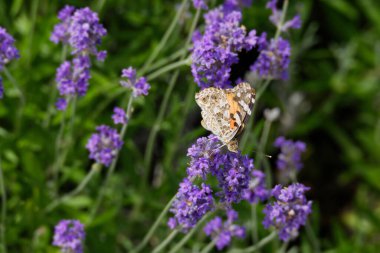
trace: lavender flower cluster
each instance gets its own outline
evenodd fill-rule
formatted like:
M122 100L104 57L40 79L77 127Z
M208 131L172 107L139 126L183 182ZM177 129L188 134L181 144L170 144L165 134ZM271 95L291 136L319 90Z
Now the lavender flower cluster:
M223 248L229 244L232 237L243 237L244 233L244 228L232 224L237 218L237 214L232 208L232 203L238 203L244 200L252 202L267 199L267 191L265 188L265 176L254 170L253 160L239 153L227 152L222 152L218 139L213 135L209 136L199 138L188 150L187 154L190 159L189 165L187 169L187 176L181 184L172 207L170 211L174 214L174 217L170 218L168 223L169 227L173 229L177 227L181 229L185 232L196 225L199 220L207 213L215 209L217 205L216 199L219 199L219 206L226 210L228 220L223 223L220 217L215 219L205 227L206 234L216 239L218 248ZM208 176L214 176L218 182L218 187L220 189L213 194L210 186L206 184ZM201 180L201 188L195 182Z
M258 37L255 30L247 32L245 27L240 24L242 18L241 7L247 6L251 5L251 1L239 0L226 0L224 4L212 10L205 14L205 29L203 34L198 31L193 35L192 60L191 70L195 81L201 88L213 87L226 88L231 86L230 74L232 65L237 63L240 60L238 54L244 51L249 51L255 48L259 51L259 55L255 62L251 65L250 70L255 73L261 78L274 79L287 79L291 52L290 42L282 37L276 37L272 39L268 40L265 31ZM282 25L282 11L277 8L277 0L272 0L267 3L267 6L272 12L270 19L278 28L282 32L292 29L298 29L301 25L301 20L299 14ZM195 8L207 9L206 1L193 1Z
M272 191L272 194L276 201L274 203L266 205L264 210L265 216L263 224L266 229L273 225L279 232L280 240L287 241L298 236L298 231L301 226L305 225L308 216L312 211L312 207L311 209L312 202L307 200L304 193L310 189L299 183L295 183L284 188L280 185L275 186Z
M245 238L245 228L242 226L240 226L233 223L238 219L238 214L234 209L230 209L226 211L227 217L227 221L223 222L222 218L218 216L213 219L205 225L204 230L205 234L210 237L214 240L216 240L216 246L218 250L221 250L227 246L231 243L232 237Z
M65 253L71 252L72 253L83 253L83 242L85 238L85 233L83 224L76 220L61 220L55 227L53 242L52 244L61 248L61 251Z
M89 157L94 160L98 163L106 166L110 166L113 161L116 157L123 144L121 137L117 130L109 126L101 125L96 128L97 132L93 134L88 141L86 147L90 153ZM149 90L150 86L147 82L145 77L136 78L136 70L131 67L125 69L123 69L121 77L125 79L119 82L124 87L131 89L133 97L147 95ZM119 107L115 107L112 119L115 125L119 124L126 125L129 119L125 110Z
M251 50L257 43L256 31L254 30L247 32L245 27L241 25L242 15L240 11L228 5L223 5L211 10L205 14L205 30L202 35L199 31L193 35L192 62L191 68L195 82L202 88L206 88L212 86L222 88L226 88L231 86L230 78L231 66L239 61L238 54L243 50Z
M98 15L87 7L86 8L76 9L71 6L66 6L59 12L58 17L61 22L55 26L51 36L51 41L57 44L60 42L64 45L72 47L72 53L73 57L72 61L64 61L57 70L56 77L57 88L61 97L57 101L56 106L58 110L65 110L67 106L67 98L74 96L85 96L89 85L91 61L90 56L95 54L97 61L104 61L107 54L106 51L98 51L97 47L101 42L102 37L106 35L107 31L99 21Z
M4 28L0 27L0 72L3 70L5 65L14 59L16 59L20 57L19 52L15 46L14 45L15 41L13 37L9 34L7 32ZM3 84L1 76L0 77L0 99L3 98L4 90Z

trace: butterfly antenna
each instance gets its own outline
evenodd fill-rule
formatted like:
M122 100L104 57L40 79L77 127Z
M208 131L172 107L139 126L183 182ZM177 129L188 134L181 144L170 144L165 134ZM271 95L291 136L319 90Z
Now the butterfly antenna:
M263 154L268 158L272 158L272 156L271 155ZM258 153L256 151L252 151L254 153Z

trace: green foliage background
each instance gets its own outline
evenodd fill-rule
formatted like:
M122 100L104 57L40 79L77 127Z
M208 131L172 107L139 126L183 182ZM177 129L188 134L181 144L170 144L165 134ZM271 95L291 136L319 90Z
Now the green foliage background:
M118 0L71 1L25 0L0 0L0 24L15 38L22 57L9 65L9 70L20 84L26 99L20 124L18 118L20 100L17 92L4 76L6 97L0 101L0 153L8 198L6 228L6 239L9 252L58 252L50 245L54 225L62 218L77 218L85 223L87 235L86 244L87 252L126 252L143 237L162 209L175 193L184 174L187 162L186 149L198 137L207 133L199 125L200 116L192 95L198 90L192 79L189 67L182 67L157 137L148 184L143 184L144 153L148 135L153 126L172 72L153 80L149 96L136 102L116 172L113 176L100 212L92 222L86 222L104 178L106 168L94 178L85 191L46 215L42 209L55 198L50 192L51 168L54 157L54 144L62 114L53 112L49 125L47 111L56 69L61 61L61 47L49 41L50 33L57 22L56 13L67 3L78 7L89 6L98 12L108 34L101 46L108 51L109 56L104 64L96 64L92 70L91 86L87 95L79 101L73 136L74 142L61 176L60 194L70 191L80 182L90 169L91 162L84 147L89 136L98 124L111 124L112 107L126 103L126 94L119 89L118 80L121 69L131 65L139 69L158 43L173 18L180 1L156 0L124 1ZM257 119L245 153L254 150L263 125L262 116L263 109L278 106L282 109L281 120L274 123L266 153L277 154L271 143L280 134L305 141L308 146L304 168L300 176L300 182L312 187L309 197L314 201L313 227L325 252L378 252L380 229L380 2L373 0L306 0L290 2L290 13L301 11L304 28L290 34L293 49L291 76L288 82L273 82L257 106ZM274 28L268 21L269 10L264 9L264 0L256 0L251 8L244 10L244 26L273 34ZM159 57L164 58L183 48L194 10L190 7ZM301 239L291 244L301 252L313 252L306 236L302 232ZM195 250L203 247L208 241L199 232L186 247ZM149 244L156 245L168 235L169 229L162 224ZM241 210L242 220L248 220L250 214L246 205ZM276 247L275 243L263 250L270 253ZM266 234L260 224L260 235ZM240 70L248 67L241 63Z

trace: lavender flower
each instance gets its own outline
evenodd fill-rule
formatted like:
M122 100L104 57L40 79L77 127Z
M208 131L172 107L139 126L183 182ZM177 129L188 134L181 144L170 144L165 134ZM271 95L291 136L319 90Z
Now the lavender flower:
M75 11L75 7L67 5L62 9L61 9L58 15L58 17L61 22L56 25L55 26L51 35L50 40L56 44L60 42L67 45L70 37L69 29L71 22L72 15Z
M265 78L281 79L286 80L288 77L288 65L289 67L291 49L290 44L287 40L281 38L281 37L276 40L272 39L269 44L266 40L266 34L264 33L260 38L259 46L260 54L258 58L254 64L250 68L252 71L257 73L260 77Z
M4 90L2 79L0 76L0 99L3 98Z
M119 107L115 107L114 110L114 115L113 113L112 117L114 124L127 124L128 119L127 118L126 113L123 109Z
M269 193L265 186L265 174L262 172L258 170L252 170L252 176L249 182L249 184L248 188L244 193L244 199L245 199L251 203L256 203L259 201L263 201L267 199L269 194Z
M228 152L221 155L215 159L217 164L217 169L213 172L216 176L219 183L219 187L223 190L217 194L221 197L221 201L227 204L236 203L241 201L244 197L246 190L249 189L249 184L253 167L254 169L253 159L249 159L249 156L244 156L239 153Z
M76 94L80 96L84 96L85 95L89 85L90 73L89 69L91 64L89 57L85 56L79 56L74 58L72 64L68 61L63 62L57 70L56 75L56 79L57 87L61 96L68 95L74 95Z
M278 158L276 164L278 169L284 171L299 171L303 166L301 159L301 155L306 151L306 145L304 142L300 141L294 141L285 139L285 137L281 136L275 140L274 145L276 147L281 149L281 153L278 156Z
M99 45L103 36L107 35L107 32L103 25L99 23L99 19L97 13L93 12L90 8L86 7L75 11L71 18L71 23L69 29L70 36L69 41L70 45L74 48L73 54L83 53L88 54L92 54L96 55L98 53L97 49L97 45Z
M4 70L4 66L12 60L18 58L19 58L19 52L15 46L14 45L15 41L13 37L7 33L7 32L4 28L0 27L0 71ZM4 90L2 78L0 76L0 99L2 99L4 94Z
M295 183L284 188L280 185L275 186L272 191L272 194L277 201L266 205L264 211L265 217L263 223L264 227L268 229L270 226L274 226L278 230L280 240L287 241L298 236L298 231L301 226L305 225L308 216L312 211L312 207L311 209L312 202L307 200L304 193L310 189L299 183Z
M221 218L217 216L208 223L206 225L204 228L204 231L206 235L211 237L214 240L216 240L216 246L218 250L221 250L230 244L232 237L245 238L245 228L232 223L237 220L238 216L237 212L232 209L227 211L227 221L223 222Z
M266 7L272 11L272 13L269 19L275 26L280 28L283 32L288 30L291 29L299 29L301 26L301 20L299 15L294 16L291 20L287 21L283 24L281 24L281 19L283 11L279 9L277 9L277 4L278 0L270 0L269 2L268 0Z
M7 32L4 28L0 27L0 71L2 71L5 65L11 61L11 60L19 58L19 52L15 46L14 45L15 41L13 37L7 33Z
M83 224L76 220L61 220L55 227L53 242L52 244L61 248L62 253L83 253L83 247L82 243L85 238L85 233Z
M121 140L117 130L105 125L101 125L95 129L99 132L92 135L89 140L86 146L90 153L89 157L94 160L98 163L103 164L108 167L116 156L118 152L121 148L124 142Z
M125 80L120 81L120 84L124 87L126 87L132 89L133 95L133 97L138 97L144 95L148 95L148 92L150 88L150 86L147 82L146 78L144 77L137 78L136 74L136 70L131 67L122 70L122 77L127 79Z
M198 32L193 36L192 61L191 69L196 83L202 88L206 88L212 86L223 88L230 87L230 83L229 79L232 65L238 62L238 53L244 50L250 50L256 45L257 41L256 31L252 30L248 34L245 27L240 25L242 15L240 11L227 9L226 7L221 6L208 12L205 16L206 27L203 35Z
M205 9L205 11L208 7L206 3L206 0L192 0L193 2L194 8L199 9Z
M252 5L252 0L225 0L223 5L225 9L230 10L240 10L241 7L248 7Z
M214 135L210 135L207 137L202 137L197 139L196 143L191 146L188 150L187 155L191 160L189 165L187 169L188 178L201 177L202 179L206 179L207 174L217 170L215 160L220 156L216 155L221 151L218 148L218 142L219 144L218 138Z
M98 61L103 61L107 55L107 51L98 51L97 47L100 43L102 38L107 33L104 27L99 23L99 19L97 14L88 8L76 9L71 6L66 6L59 12L58 17L61 22L55 26L50 39L56 44L60 42L72 47L72 53L74 56L73 62L65 61L57 70L56 77L57 87L61 96L71 96L75 95L84 96L86 93L89 85L91 61L90 55L95 55ZM64 110L64 108L61 97L57 104L59 110Z
M56 105L57 110L63 111L66 110L67 106L67 100L63 98L59 98L56 103L55 105Z
M193 184L189 179L185 178L181 184L177 194L175 200L172 205L171 211L174 215L174 217L170 219L168 224L171 229L179 225L184 232L185 232L196 225L197 222L208 212L213 209L214 205L211 188L207 184L202 184L201 187Z

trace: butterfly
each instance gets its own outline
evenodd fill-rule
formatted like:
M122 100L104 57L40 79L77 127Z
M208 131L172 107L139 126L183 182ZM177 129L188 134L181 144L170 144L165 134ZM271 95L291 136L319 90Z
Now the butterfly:
M202 90L195 95L195 99L201 110L202 119L201 124L206 130L210 131L232 152L238 152L238 143L237 136L241 133L244 128L244 124L248 117L251 115L253 106L255 102L255 97L256 93L254 88L248 83L243 82L231 89L224 89L211 87Z

